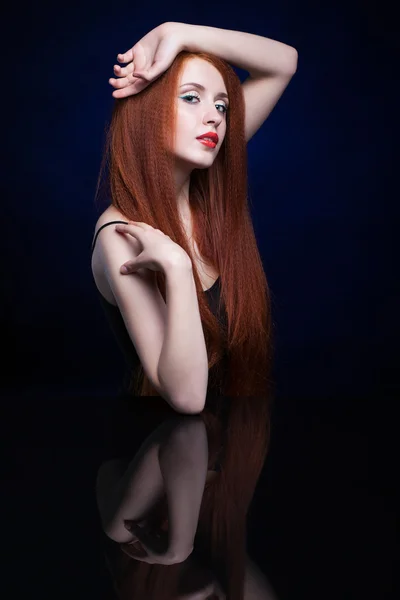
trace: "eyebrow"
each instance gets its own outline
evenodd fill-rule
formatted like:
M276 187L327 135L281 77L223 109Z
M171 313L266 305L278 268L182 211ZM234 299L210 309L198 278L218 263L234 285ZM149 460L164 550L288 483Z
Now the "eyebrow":
M182 87L190 85L199 89L203 91L205 91L205 87L200 84L193 82L189 82L181 85L180 87ZM229 99L228 94L224 93L225 92L221 92L217 94L216 97L223 97Z

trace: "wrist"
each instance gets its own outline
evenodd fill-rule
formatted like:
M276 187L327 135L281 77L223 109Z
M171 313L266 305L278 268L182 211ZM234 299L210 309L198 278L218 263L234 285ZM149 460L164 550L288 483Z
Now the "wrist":
M194 547L193 545L188 548L183 548L175 547L177 548L170 547L167 553L169 558L173 564L181 563L187 560L190 555L192 554Z
M185 23L177 22L167 22L163 23L163 27L167 33L167 35L171 35L175 36L178 40L178 53L182 51L188 51L189 49L190 38L192 34L191 29L193 26Z
M166 277L171 278L177 276L179 277L186 274L192 274L192 263L190 257L185 253L184 252L169 256L165 261L163 267L164 273Z

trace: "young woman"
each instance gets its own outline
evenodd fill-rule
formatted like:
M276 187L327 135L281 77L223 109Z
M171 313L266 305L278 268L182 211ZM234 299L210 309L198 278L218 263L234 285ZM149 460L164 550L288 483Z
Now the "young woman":
M155 413L160 404L178 414L201 414L212 433L218 429L223 413L228 434L224 439L222 468L213 485L213 499L204 509L206 515L209 505L225 530L224 540L211 532L212 543L226 545L233 514L236 525L243 524L265 457L269 440L270 376L272 353L272 333L269 291L254 233L248 202L246 144L268 117L297 69L297 52L293 47L264 37L241 32L169 22L152 30L117 60L126 65L113 67L118 79L109 79L116 99L101 170L108 164L107 180L109 204L96 223L93 244L92 271L103 307L127 360L131 377L124 398L132 406L132 394L146 399L145 409ZM228 62L250 72L243 85ZM222 448L211 444L209 462L210 472ZM122 436L128 454L129 433ZM140 520L134 510L131 519Z

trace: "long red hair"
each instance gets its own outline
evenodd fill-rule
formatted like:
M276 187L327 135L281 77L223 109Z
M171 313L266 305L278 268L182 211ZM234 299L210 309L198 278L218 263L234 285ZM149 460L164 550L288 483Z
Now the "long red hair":
M179 53L167 71L140 93L115 102L106 137L105 149L97 189L99 193L102 175L108 162L106 198L129 220L145 222L162 231L183 248L192 259L194 277L209 361L209 381L217 385L222 397L228 397L230 405L222 471L206 492L203 501L198 531L215 560L223 562L228 598L242 598L245 542L241 551L240 540L244 540L246 516L268 449L272 383L271 379L273 348L270 294L252 223L248 199L247 150L244 129L244 100L240 80L229 64L213 55L183 51ZM216 318L210 309L202 287L192 252L178 214L174 177L174 156L167 149L176 129L176 101L182 68L187 60L196 57L209 62L221 73L230 98L225 139L212 165L206 169L195 169L191 174L189 196L194 238L202 257L220 273L220 319ZM210 466L214 461L218 447L216 440L220 424L206 407L202 415L208 428L210 443ZM132 373L131 394L157 396L142 368L139 374ZM157 283L165 301L165 279L161 272L156 272ZM139 570L150 568L144 563L140 563Z

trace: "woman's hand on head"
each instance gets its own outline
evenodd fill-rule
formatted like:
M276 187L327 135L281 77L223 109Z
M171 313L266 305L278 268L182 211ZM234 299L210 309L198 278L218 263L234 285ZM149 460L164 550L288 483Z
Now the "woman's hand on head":
M185 24L166 22L153 29L148 33L131 48L124 53L118 55L118 62L126 64L125 68L114 64L114 74L119 78L112 78L108 81L115 89L112 94L114 98L124 98L140 92L162 75L171 65L176 57L184 48L184 38Z

